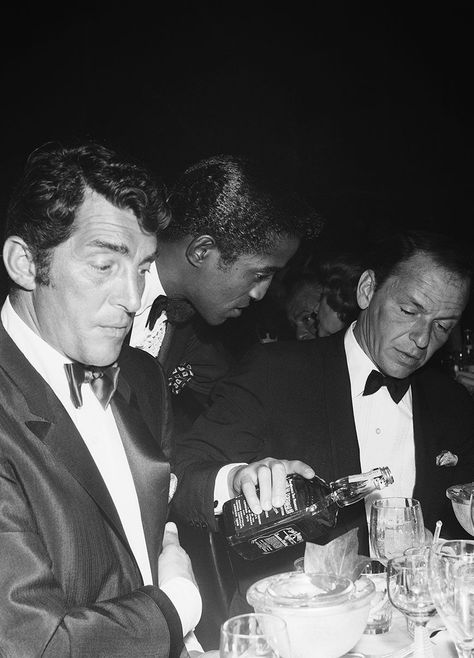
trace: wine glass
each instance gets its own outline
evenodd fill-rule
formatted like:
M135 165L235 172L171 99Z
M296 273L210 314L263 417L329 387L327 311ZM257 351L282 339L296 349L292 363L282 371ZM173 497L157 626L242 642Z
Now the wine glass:
M387 586L389 598L392 604L414 623L414 658L422 658L434 656L425 628L430 618L436 614L436 608L429 587L428 552L421 552L390 559L387 566Z
M406 549L413 547L422 547L425 542L424 522L420 502L412 498L394 497L376 499L371 504L370 523L370 540L372 555L386 565L389 559L403 555Z
M220 658L291 658L289 639L285 620L275 615L263 613L250 613L233 617L224 622L221 627L220 640Z
M438 542L431 548L429 558L429 588L438 612L455 644L458 654L462 658L474 658L474 540L443 540Z

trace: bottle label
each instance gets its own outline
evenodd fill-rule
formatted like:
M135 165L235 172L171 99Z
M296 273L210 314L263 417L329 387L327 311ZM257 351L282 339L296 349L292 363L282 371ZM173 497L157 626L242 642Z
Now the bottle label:
M255 528L259 526L266 526L284 518L298 510L298 501L293 481L289 480L287 486L285 504L280 508L273 508L268 511L264 511L258 515L253 513L245 499L242 497L233 498L232 513L235 528L235 532L241 533L251 528Z
M286 547L292 546L302 542L303 538L302 534L293 526L281 528L272 534L261 536L257 538L251 539L249 543L257 547L262 554L270 553Z

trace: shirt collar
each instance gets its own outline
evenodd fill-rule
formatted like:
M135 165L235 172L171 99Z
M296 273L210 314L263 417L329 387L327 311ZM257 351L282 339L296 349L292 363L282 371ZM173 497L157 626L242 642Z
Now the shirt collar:
M69 398L69 388L64 368L64 364L71 361L46 342L23 321L11 305L10 298L7 297L1 310L1 321L6 331L25 357L61 399Z
M367 378L371 371L378 369L360 346L354 334L354 329L356 322L355 320L348 328L345 335L344 344L351 385L352 397L361 396L364 390Z
M357 321L354 321L347 329L344 340L344 344L351 386L352 398L359 397L363 394L368 376L372 370L380 371L360 346L354 334L354 328ZM399 404L411 406L412 402L411 385L406 394Z
M140 308L135 315L139 316L148 311L156 298L160 295L166 294L160 281L155 260L151 265L150 269L145 276L145 287L141 299L141 304Z

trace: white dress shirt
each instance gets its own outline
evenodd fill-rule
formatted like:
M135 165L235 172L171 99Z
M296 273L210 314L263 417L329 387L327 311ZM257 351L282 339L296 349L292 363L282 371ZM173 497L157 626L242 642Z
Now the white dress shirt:
M393 484L368 496L366 500L367 519L369 519L371 501L377 498L395 496L412 497L415 481L415 454L413 428L411 386L398 405L393 401L386 387L382 386L377 392L363 397L363 392L369 372L377 369L358 343L353 332L355 322L346 331L344 343L351 385L352 403L360 454L360 459L362 472L381 466L389 466L394 479Z
M61 402L77 428L100 472L108 489L117 510L130 546L138 564L145 585L153 585L149 559L146 544L137 494L123 444L110 405L104 410L89 384L82 386L83 406L76 409L71 400L64 364L70 361L43 340L27 326L14 310L8 297L1 310L1 320L6 331L30 363L50 386ZM182 623L184 633L191 631L200 619L202 603L197 587L189 580L180 577L169 580L162 588L174 604Z
M141 307L136 313L134 318L130 340L130 346L139 348L149 353L155 357L157 356L164 338L167 322L165 310L157 319L153 329L146 327L148 317L150 309L155 299L160 295L166 294L159 278L156 264L154 261L145 276L145 285L141 300Z

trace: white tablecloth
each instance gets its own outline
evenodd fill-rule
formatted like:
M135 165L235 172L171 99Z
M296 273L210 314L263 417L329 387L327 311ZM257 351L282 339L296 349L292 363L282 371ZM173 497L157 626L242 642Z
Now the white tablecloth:
M403 650L409 646L413 646L413 642L408 634L407 629L406 619L399 611L394 611L391 629L388 633L377 635L363 635L352 651L356 652L359 651L367 656L379 657L391 655L396 658L398 654L403 654ZM431 641L435 658L459 658L454 645L446 631L440 631ZM428 624L428 633L443 626L439 617L435 616Z

